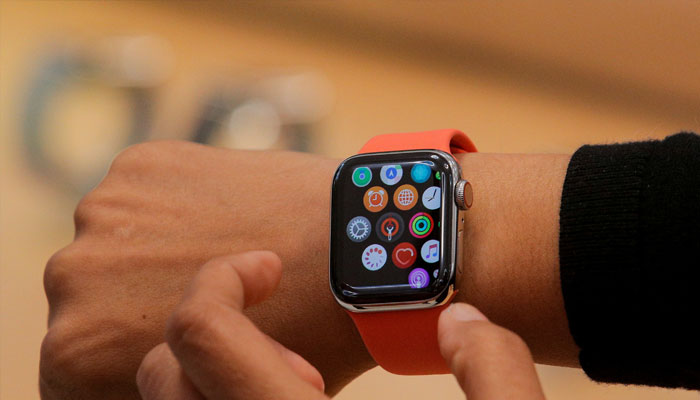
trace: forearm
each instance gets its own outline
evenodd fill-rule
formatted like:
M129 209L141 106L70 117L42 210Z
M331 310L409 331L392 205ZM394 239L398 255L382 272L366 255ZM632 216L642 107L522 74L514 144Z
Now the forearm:
M570 155L520 155L473 153L458 156L465 178L471 182L474 190L474 206L465 213L464 264L458 300L470 303L483 311L491 320L519 334L529 345L536 362L557 365L578 366L578 350L569 332L560 285L558 254L560 198Z

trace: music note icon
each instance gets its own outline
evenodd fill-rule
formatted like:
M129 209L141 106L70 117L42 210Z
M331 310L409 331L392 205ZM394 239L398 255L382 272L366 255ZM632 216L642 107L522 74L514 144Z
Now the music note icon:
M439 240L429 240L425 243L424 243L421 249L421 255L424 261L428 263L434 263L440 260L439 253Z
M437 257L438 250L438 246L437 244L433 244L429 246L429 256L430 258L435 257Z

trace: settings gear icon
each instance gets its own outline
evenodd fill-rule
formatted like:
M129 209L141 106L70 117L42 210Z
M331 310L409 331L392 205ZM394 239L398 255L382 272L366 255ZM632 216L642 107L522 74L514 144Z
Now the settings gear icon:
M367 218L360 216L355 217L348 223L346 231L349 238L354 242L361 242L368 238L371 231L371 226L370 222Z

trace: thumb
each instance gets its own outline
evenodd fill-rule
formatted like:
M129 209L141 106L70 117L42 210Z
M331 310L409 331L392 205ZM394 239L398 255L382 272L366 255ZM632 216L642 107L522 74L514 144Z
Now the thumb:
M438 338L441 353L469 400L518 399L532 400L544 398L529 350L523 340L513 332L489 322L487 318L473 306L462 303L454 303L441 313L438 324Z

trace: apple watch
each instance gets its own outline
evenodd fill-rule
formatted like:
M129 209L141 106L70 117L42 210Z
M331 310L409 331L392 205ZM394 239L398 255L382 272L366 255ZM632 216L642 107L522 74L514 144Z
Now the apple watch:
M465 134L455 130L380 135L370 140L358 154L343 161L336 171L332 185L329 284L335 299L351 316L368 350L377 363L389 372L408 375L448 373L449 369L440 354L437 339L437 318L456 293L455 285L462 268L461 238L463 230L463 211L471 206L473 197L470 183L462 179L461 168L451 154L476 151L475 146Z

